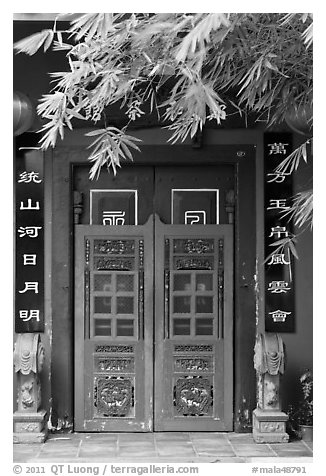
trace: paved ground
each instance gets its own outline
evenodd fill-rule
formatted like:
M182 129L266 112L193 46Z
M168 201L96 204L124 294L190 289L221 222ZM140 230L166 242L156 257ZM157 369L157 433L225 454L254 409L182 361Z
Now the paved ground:
M263 460L268 461L291 461L312 462L312 443L306 443L302 441L295 441L285 444L255 444L251 434L223 433L177 432L163 432L161 433L144 433L85 434L77 433L62 435L50 435L47 441L42 444L14 444L14 454L13 461L17 463L66 462L82 463L87 462L168 462L172 463L187 462L207 463L212 462L247 462Z

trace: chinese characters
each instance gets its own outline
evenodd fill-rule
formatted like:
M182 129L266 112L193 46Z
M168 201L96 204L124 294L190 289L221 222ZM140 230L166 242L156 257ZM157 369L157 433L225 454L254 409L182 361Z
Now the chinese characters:
M16 332L33 332L42 331L44 308L43 298L44 280L44 226L43 195L43 158L40 154L33 157L37 159L37 166L32 168L26 167L26 157L17 158L16 175L16 327Z
M292 135L287 133L266 133L264 141L265 185L265 251L267 258L265 262L265 304L266 310L265 327L266 331L279 331L290 332L294 330L293 299L293 293L294 285L291 272L291 259L287 247L283 245L291 235L291 230L288 222L283 216L290 208L290 198L292 194L291 173L278 170L279 164L292 152Z

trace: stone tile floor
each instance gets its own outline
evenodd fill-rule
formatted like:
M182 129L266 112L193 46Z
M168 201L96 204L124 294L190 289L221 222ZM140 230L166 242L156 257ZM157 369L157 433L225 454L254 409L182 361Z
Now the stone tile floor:
M227 462L278 461L282 462L291 461L312 462L312 444L301 441L295 441L285 444L256 444L253 440L252 434L225 433L177 432L166 432L162 433L125 433L103 434L77 433L57 435L50 435L44 444L14 444L13 463L28 463L73 462L77 463L92 462L100 463L105 462L165 462L176 463L185 462L210 463Z

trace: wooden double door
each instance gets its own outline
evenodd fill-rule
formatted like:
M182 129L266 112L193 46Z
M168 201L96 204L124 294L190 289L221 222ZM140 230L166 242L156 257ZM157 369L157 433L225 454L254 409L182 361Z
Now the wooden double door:
M233 194L233 170L230 166L184 167L147 167L136 166L122 169L116 178L104 173L96 183L89 183L86 168L76 169L74 181L75 192L84 194L84 208L81 223L75 225L75 431L231 431L233 426L233 228L230 210L226 198Z

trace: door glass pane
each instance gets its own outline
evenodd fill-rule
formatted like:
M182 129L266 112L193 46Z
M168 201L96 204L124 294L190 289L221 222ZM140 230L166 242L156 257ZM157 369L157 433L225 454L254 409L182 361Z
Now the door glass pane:
M132 297L120 296L118 297L117 298L117 314L133 314L134 310L134 298Z
M111 336L111 321L110 319L106 320L102 319L94 319L94 335L97 336Z
M133 336L134 334L134 320L132 319L117 319L117 336Z
M212 274L197 274L196 277L196 290L199 291L211 291L213 288L213 278Z
M213 297L211 296L197 296L196 299L196 313L212 313L213 311Z
M102 297L96 296L98 297L94 297L94 311L95 313L99 313L110 314L111 312L111 297Z
M116 286L116 290L119 292L124 292L122 291L128 292L132 292L134 289L134 276L132 275L127 274L121 275L123 274L118 274L117 277Z
M195 329L196 335L213 335L213 319L211 318L200 318L196 319L196 325Z
M175 318L173 320L173 334L176 335L190 335L190 320L191 319Z
M94 291L98 291L111 292L112 290L112 277L110 274L102 275L95 274L94 277Z
M173 312L176 313L190 313L190 302L191 304L190 296L174 296L173 301Z
M175 274L174 277L174 288L172 288L176 291L189 291L191 287L191 275L189 274Z

